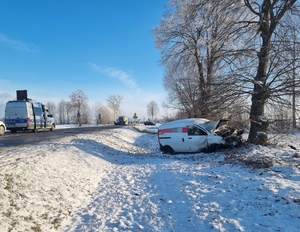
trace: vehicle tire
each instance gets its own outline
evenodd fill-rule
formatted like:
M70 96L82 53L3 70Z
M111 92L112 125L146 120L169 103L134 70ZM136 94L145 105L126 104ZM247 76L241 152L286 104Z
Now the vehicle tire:
M3 135L4 135L5 131L4 125L3 127L1 124L0 129L0 136Z
M167 145L163 147L163 152L166 153L170 154L174 154L174 150L172 149L173 148Z
M55 130L55 126L56 125L52 124L50 130L50 131L54 131Z
M16 130L11 130L10 129L11 133L16 133Z
M208 152L214 152L218 150L219 149L219 145L217 144L211 144L211 145L207 147L206 152L210 153Z

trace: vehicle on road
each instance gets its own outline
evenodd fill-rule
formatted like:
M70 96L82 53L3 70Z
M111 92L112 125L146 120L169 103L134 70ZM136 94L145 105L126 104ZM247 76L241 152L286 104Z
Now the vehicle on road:
M119 116L119 118L113 123L116 125L128 125L128 118L125 116Z
M239 130L233 129L227 126L228 120L213 121L211 120L199 118L192 118L188 119L184 119L168 122L163 124L158 127L158 138L160 149L163 153L195 152L199 152L204 151L208 152L223 148L240 145L242 141L243 130Z
M149 125L152 126L150 125L155 126L155 123L151 121L146 121L145 120L144 125Z
M6 127L4 122L0 121L0 137L2 134L3 136L6 130Z
M55 126L54 118L45 105L40 102L36 102L31 100L32 99L27 98L27 92L23 92L27 90L23 90L21 95L17 92L17 100L13 100L6 103L5 113L5 117L4 121L6 126L6 129L11 131L11 133L15 133L20 130L31 130L36 133L39 129L47 128L54 132Z

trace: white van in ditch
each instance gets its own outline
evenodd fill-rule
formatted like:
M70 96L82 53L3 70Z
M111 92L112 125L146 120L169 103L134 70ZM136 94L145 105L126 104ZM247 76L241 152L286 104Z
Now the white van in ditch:
M207 119L197 118L191 118L187 119L184 119L168 122L159 126L158 131L158 138L160 149L163 153L171 153L190 152L213 151L217 149L233 146L236 146L240 144L242 140L241 136L243 132L242 130L238 131L234 129L229 128L225 125L221 126L222 122L226 122L229 120L212 121Z
M5 114L5 118L4 120L6 125L6 129L11 131L11 133L15 133L20 130L31 130L36 133L39 129L48 128L53 132L55 128L55 124L53 116L50 113L46 106L39 102L34 102L28 99L27 100L16 100L10 101L6 103Z

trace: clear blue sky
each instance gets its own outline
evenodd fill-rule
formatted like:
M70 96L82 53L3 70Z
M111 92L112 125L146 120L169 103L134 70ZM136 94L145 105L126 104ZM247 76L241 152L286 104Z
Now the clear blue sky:
M4 117L4 106L6 102L16 97L16 90L28 89L28 97L38 101L58 103L62 99L68 101L70 94L78 89L83 90L89 99L89 105L92 106L98 101L107 106L106 99L111 95L121 95L123 99L121 106L121 113L131 118L135 112L141 117L147 117L146 107L151 100L156 101L161 111L160 115L165 114L161 104L167 97L162 85L163 73L163 68L159 66L160 52L155 47L155 41L152 35L151 30L158 25L168 0L96 0L84 1L80 0L10 1L0 1L0 118Z

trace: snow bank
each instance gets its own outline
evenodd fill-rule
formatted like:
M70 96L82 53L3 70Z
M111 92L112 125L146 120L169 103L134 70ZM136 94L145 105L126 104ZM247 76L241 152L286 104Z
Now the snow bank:
M0 149L0 231L200 231L299 231L300 227L300 156L298 151L291 149L286 145L291 142L299 148L299 136L290 136L285 139L289 140L285 145L283 139L279 147L245 146L241 148L210 153L163 155L158 152L157 134L143 133L128 127L89 134L84 134L32 145L4 148Z

